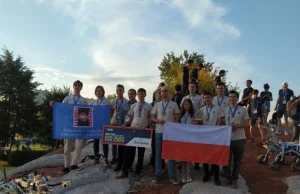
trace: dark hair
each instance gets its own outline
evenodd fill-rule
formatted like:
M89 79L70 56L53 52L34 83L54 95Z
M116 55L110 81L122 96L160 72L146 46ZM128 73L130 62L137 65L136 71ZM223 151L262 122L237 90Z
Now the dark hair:
M139 88L137 91L137 93L145 93L146 95L146 90L143 88Z
M166 83L163 82L159 83L159 86L165 86L165 84Z
M73 83L73 87L74 86L78 84L81 88L83 87L83 83L79 80L77 80Z
M189 60L188 59L186 63L189 64L193 64L194 62L194 60L190 59Z
M182 116L183 117L185 113L184 104L186 101L189 102L190 106L189 115L190 113L191 117L194 117L195 110L194 109L192 101L189 99L185 99L182 104L182 106L180 116L180 123L181 121Z
M219 73L219 75L224 73L225 75L226 71L224 70L220 70Z
M115 87L118 88L122 88L124 90L125 89L123 85L121 84L119 84Z
M268 83L266 83L265 85L264 83L264 88L265 88L269 89L270 87Z
M198 66L202 68L204 67L203 63L200 62L199 64L198 62Z
M181 85L177 84L175 86L175 91L181 91Z
M212 94L209 92L204 92L203 95L208 95L212 97Z
M192 84L194 84L196 87L197 83L193 81L189 83L189 85Z
M159 91L160 92L162 91L160 89L156 89L155 92L156 95Z
M256 89L254 89L253 92L253 94L258 94L260 92Z
M103 87L103 86L98 85L95 89L95 93L96 95L96 91L98 88L102 91L103 95L102 97L106 96L105 95L105 91Z
M245 82L250 82L248 83L252 84L252 80L248 80Z
M221 82L216 85L218 86L224 86L225 89L226 87L225 83Z
M239 93L237 91L233 90L229 91L229 94L233 94L237 96L238 99L239 97Z
M128 92L133 91L136 95L136 90L134 89L129 89Z

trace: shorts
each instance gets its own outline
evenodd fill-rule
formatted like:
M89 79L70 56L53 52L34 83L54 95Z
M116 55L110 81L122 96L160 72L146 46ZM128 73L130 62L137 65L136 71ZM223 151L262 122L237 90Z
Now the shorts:
M265 110L268 112L270 112L270 101L266 101L264 102L265 106Z
M256 121L258 121L258 126L262 126L263 125L263 121L262 117L259 117L255 115L256 116L252 116L250 124L250 126L255 126L256 125Z
M287 113L286 108L285 106L281 107L282 106L278 106L277 109L276 113L278 118L280 118L280 120L283 116L287 117Z

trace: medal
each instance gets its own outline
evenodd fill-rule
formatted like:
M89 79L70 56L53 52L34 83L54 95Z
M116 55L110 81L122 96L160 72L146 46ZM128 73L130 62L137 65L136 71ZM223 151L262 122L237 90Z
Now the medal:
M187 112L184 116L184 123L186 124L189 117L189 114Z
M163 111L162 115L165 116L166 114L166 110L170 101L171 100L169 100L166 105L165 107L162 101L162 105Z
M143 107L145 103L141 104L140 103L138 107L139 113L138 117L141 118L142 117L142 113Z
M206 121L209 122L210 120L210 115L213 108L213 104L210 109L210 111L208 111L207 105L206 107L207 117Z
M238 104L234 110L233 112L230 106L229 108L228 115L228 124L231 125L231 124L235 122L234 121L235 117L234 119L237 110L238 108ZM231 119L230 117L231 114Z

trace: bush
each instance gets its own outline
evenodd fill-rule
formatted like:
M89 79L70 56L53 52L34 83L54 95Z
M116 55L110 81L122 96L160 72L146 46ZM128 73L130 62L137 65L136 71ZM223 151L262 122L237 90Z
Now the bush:
M20 166L24 164L40 157L46 154L48 152L46 151L14 151L10 153L8 157L8 164L12 166Z

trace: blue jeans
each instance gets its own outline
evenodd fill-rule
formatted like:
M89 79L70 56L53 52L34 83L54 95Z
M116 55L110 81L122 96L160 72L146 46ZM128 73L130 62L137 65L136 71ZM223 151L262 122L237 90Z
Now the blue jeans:
M164 133L156 133L155 136L155 149L156 153L155 164L155 175L157 176L161 176L162 172L162 160L161 156L162 152L163 134ZM169 160L168 163L168 173L169 177L174 177L175 175L175 161L173 160Z

